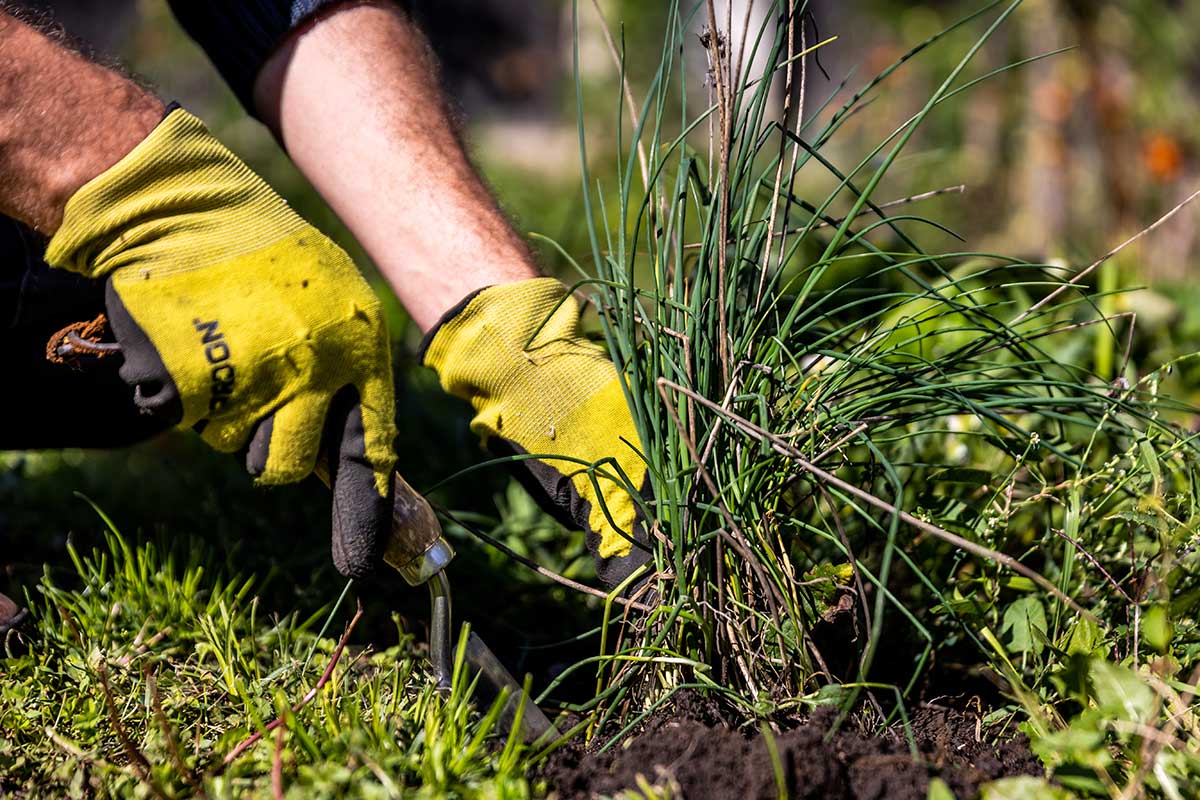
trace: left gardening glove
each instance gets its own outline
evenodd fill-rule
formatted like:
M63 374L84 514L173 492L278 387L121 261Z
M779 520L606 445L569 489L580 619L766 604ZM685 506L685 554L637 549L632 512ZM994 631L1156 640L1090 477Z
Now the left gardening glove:
M247 469L263 484L293 483L312 473L325 439L333 491L333 559L343 575L363 576L378 564L389 521L394 428L394 399L387 338L379 301L346 253L300 217L267 184L210 134L201 121L177 107L121 161L79 189L66 205L62 225L48 245L46 262L94 278L106 278L106 307L124 358L120 376L135 389L135 401L142 409L196 428L208 444L222 452L246 451Z
M487 287L453 308L427 336L422 361L436 371L445 390L469 401L477 412L470 426L494 455L537 455L513 463L517 476L546 509L567 526L584 530L600 577L608 586L616 586L650 558L643 515L634 494L649 496L648 470L640 452L642 446L626 401L621 378L605 350L584 337L579 324L580 306L562 283L549 277Z

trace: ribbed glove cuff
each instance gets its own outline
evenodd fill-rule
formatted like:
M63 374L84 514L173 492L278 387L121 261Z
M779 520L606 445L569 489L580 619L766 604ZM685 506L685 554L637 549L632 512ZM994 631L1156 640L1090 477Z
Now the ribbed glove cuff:
M115 165L81 187L66 204L62 226L49 242L45 256L47 263L97 279L132 263L160 265L181 260L191 263L221 263L264 247L263 231L270 231L279 239L299 230L306 224L259 176L210 134L203 122L180 107L169 113L149 135ZM187 250L180 253L178 233L186 232Z

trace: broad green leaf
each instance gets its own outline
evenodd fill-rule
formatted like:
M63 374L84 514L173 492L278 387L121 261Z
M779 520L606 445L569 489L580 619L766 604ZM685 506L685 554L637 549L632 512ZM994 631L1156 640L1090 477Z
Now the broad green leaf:
M1080 765L1096 769L1106 769L1112 760L1105 744L1106 724L1104 716L1095 709L1090 709L1071 720L1067 728L1038 737L1031 742L1031 749L1045 764L1056 767L1066 764Z
M1165 604L1155 604L1144 614L1142 621L1142 632L1143 638L1147 645L1159 653L1166 653L1174 633L1174 627L1167 610Z
M1102 646L1103 634L1097 623L1091 619L1084 617L1077 617L1072 624L1067 639L1065 649L1069 655L1081 654L1086 655L1093 655Z
M955 796L946 783L939 778L933 778L929 784L927 795L927 800L955 800Z
M1007 578L1002 584L1005 588L1020 592L1032 592L1037 590L1037 586L1032 580L1023 576L1015 575Z
M1075 796L1065 789L1053 785L1043 778L1028 776L1021 776L1002 779L988 783L980 787L980 800L1072 800Z
M1004 614L1000 632L1009 634L1008 648L1011 652L1040 654L1043 650L1047 626L1045 611L1040 599L1036 596L1031 595L1020 598L1009 605Z
M832 683L823 685L816 693L812 699L814 703L818 705L831 704L842 704L850 694L852 690L842 684Z
M1097 658L1092 660L1091 675L1095 701L1102 712L1125 721L1143 723L1149 720L1155 709L1156 695L1140 675L1130 669L1112 664L1105 660Z
M1162 474L1158 455L1155 451L1152 443L1148 439L1144 439L1139 442L1139 449L1143 465L1150 473L1153 479L1153 490L1155 495L1159 494L1162 481Z
M848 585L853 577L853 567L849 562L835 563L826 562L819 564L804 573L804 581L814 581L824 579L840 585Z

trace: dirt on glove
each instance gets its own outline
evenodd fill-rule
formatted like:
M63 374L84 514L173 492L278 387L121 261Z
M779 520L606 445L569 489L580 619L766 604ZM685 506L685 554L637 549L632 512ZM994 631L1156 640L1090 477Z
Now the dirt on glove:
M576 744L554 753L541 771L553 798L578 798L615 795L640 783L670 788L672 798L853 798L857 800L926 800L931 779L940 778L958 798L973 798L982 784L1002 777L1043 774L1043 769L1020 733L995 740L976 714L928 704L911 713L911 730L918 756L914 756L903 727L893 726L878 734L853 716L828 738L838 712L833 706L817 708L807 719L772 735L776 756L757 725L739 729L730 726L716 705L694 695L684 695L668 710L651 717L641 731L602 755Z

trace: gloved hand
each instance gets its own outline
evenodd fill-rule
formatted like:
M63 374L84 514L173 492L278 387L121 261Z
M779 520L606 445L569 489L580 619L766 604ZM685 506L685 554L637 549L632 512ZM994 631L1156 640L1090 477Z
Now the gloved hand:
M426 338L423 362L437 371L444 389L469 401L477 412L470 426L494 455L543 454L567 456L590 463L612 458L643 497L649 494L647 467L638 453L642 447L623 393L621 378L604 350L586 339L579 328L579 304L556 279L540 278L488 287L470 296L449 312ZM644 524L638 506L623 484L600 473L620 476L611 463L599 465L594 484L585 466L574 461L546 458L515 461L517 476L546 509L567 526L584 529L600 578L613 587L649 559Z
M379 301L345 252L294 213L288 204L186 111L175 109L121 161L82 187L66 204L62 225L48 245L46 262L94 278L106 277L106 307L124 358L120 376L135 389L135 402L146 412L167 415L197 429L207 443L223 453L246 449L246 466L262 485L295 482L312 472L326 434L333 487L333 558L340 572L351 577L366 574L377 565L389 523L394 427L394 400L387 338Z

